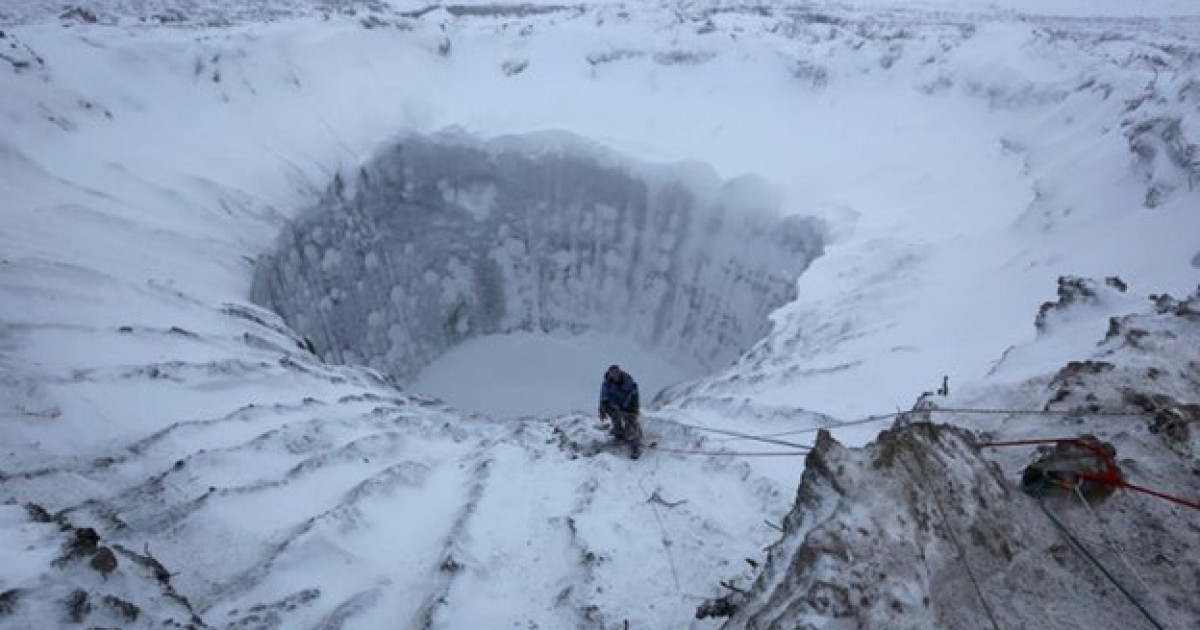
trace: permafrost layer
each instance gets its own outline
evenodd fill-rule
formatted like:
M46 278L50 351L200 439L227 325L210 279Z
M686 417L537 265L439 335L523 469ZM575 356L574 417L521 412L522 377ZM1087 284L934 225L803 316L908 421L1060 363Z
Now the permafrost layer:
M473 336L520 331L547 332L597 330L626 334L678 365L710 370L729 363L768 331L770 311L795 298L795 279L823 249L820 225L808 218L780 217L774 196L764 184L746 177L725 182L697 165L653 166L624 163L576 139L556 135L478 143L458 137L410 137L385 150L360 171L350 186L339 176L322 202L283 231L276 255L262 258L254 281L253 299L279 312L326 360L366 364L405 381L451 346Z

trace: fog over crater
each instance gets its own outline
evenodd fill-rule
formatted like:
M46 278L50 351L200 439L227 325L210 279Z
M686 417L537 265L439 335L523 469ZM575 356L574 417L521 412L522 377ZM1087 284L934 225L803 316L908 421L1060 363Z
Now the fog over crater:
M813 218L781 215L777 197L767 184L750 176L724 181L698 163L654 165L622 157L565 133L547 133L482 141L456 134L408 137L389 145L351 177L337 176L320 202L283 230L275 254L262 257L254 281L253 299L279 312L327 361L366 364L408 384L451 347L481 336L510 333L563 334L602 333L623 338L694 377L727 365L770 330L769 312L795 298L795 279L823 250L822 228Z

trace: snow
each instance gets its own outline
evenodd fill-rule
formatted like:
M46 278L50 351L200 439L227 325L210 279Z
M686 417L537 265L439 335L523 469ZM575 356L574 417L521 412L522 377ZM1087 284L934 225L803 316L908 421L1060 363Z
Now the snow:
M18 506L6 505L0 507L0 541L8 551L3 574L0 579L6 588L21 588L31 586L41 574L45 567L55 556L54 551L40 544L52 529L52 525L32 524L27 521L24 509Z
M772 3L765 13L734 3L602 4L535 13L428 11L413 1L347 14L304 3L212 3L189 3L184 21L164 26L151 17L174 2L94 3L99 25L61 17L59 2L6 3L0 10L0 541L12 556L0 576L0 594L23 592L0 626L43 626L73 587L137 602L145 614L136 623L94 614L89 624L155 627L188 609L126 551L115 575L103 580L81 560L54 564L72 530L30 520L19 505L29 501L134 553L152 555L173 574L170 587L211 627L622 627L716 627L691 613L774 542L803 468L801 457L739 457L729 453L803 450L704 434L703 427L775 435L807 445L815 428L906 408L945 377L962 405L1038 407L1062 362L1091 356L1112 318L1145 308L1147 294L1195 290L1200 243L1197 191L1196 10L1194 2L870 0L813 6ZM619 223L614 203L593 213L645 242L606 260L618 287L646 307L618 325L587 306L614 293L551 291L534 281L504 283L518 316L489 331L472 319L440 320L439 303L478 305L472 255L500 256L515 279L534 262L570 270L586 249L488 241L508 229L502 188L432 180L430 196L463 212L448 234L482 233L476 240L414 238L365 248L331 229L387 155L415 138L542 155L555 146L654 183L681 172L702 201L733 200L709 241L665 222L650 231ZM648 439L684 453L652 451L635 464L603 441L591 415L604 366L623 364L641 381ZM260 256L286 256L279 235L295 226L315 227L297 254L313 262L308 284L337 275L346 283L287 295L296 302L280 316L250 302ZM1061 275L1124 278L1130 291L1066 313L1039 335L1033 318ZM362 297L400 303L424 282L430 291L401 308L353 308L332 343L295 322ZM798 221L820 227L821 247L782 267L763 240ZM714 273L690 279L705 304L664 300L642 281L679 286L699 252L719 252ZM767 260L782 279L769 299L746 299L736 263ZM877 492L852 510L851 522L886 519L899 492ZM887 422L832 429L849 446L870 443ZM587 226L583 212L529 215L539 228ZM1188 479L1152 465L1151 481L1187 489ZM435 340L416 360L397 339ZM1138 433L1134 455L1153 455L1152 439ZM1159 352L1184 365L1191 356L1164 343ZM649 312L674 327L664 343ZM1002 456L1006 473L1021 468L1016 455ZM1195 403L1184 383L1169 393ZM729 317L740 333L719 337ZM996 430L1030 430L1007 419Z
M648 402L663 388L681 381L691 375L625 337L592 332L575 335L557 335L515 333L474 338L454 347L425 368L409 387L411 391L440 398L460 409L501 419L528 416L549 417L573 411L592 413L598 402L602 374L609 364L616 363L635 376L643 399Z

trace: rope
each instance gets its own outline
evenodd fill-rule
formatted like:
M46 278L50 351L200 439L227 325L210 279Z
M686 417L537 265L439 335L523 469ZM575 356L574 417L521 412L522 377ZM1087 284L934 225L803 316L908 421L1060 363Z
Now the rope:
M1093 411L1069 410L1026 410L991 408L950 408L932 408L925 410L917 410L905 413L923 412L927 411L936 412L971 414L996 414L1019 415L1077 415L1100 416L1142 416L1151 415L1146 412L1140 411L1098 410Z
M866 418L855 420L828 424L821 426L768 434L759 437L767 438L771 438L812 433L815 433L821 430L830 430L871 423L894 418L911 412L899 412L895 413L870 416Z
M1195 509L1200 510L1200 502L1188 500L1166 494L1141 486L1130 483L1126 481L1122 481L1121 486L1132 490L1172 502L1181 505Z
M643 484L643 478L638 478L638 485L646 498L646 502L650 505L660 530L661 538L660 540L666 554L674 583L677 594L683 596L677 568L670 548L671 544L664 524L660 515L657 507L651 499L651 495L646 490Z
M1145 592L1150 592L1151 590L1149 585L1128 559L1119 545L1101 534L1101 536L1107 546L1114 551L1126 567L1134 576L1142 586ZM1072 486L1074 492L1088 512L1092 516L1103 525L1106 524L1099 514L1095 512L1090 503L1082 491L1080 483L1077 483Z
M768 434L761 436L769 438L812 433L825 429L830 430L870 423L895 418L906 415L930 412L945 413L970 414L1027 415L1071 415L1081 413L1076 410L1030 410L987 408L936 408L904 411L878 415L873 415L860 419L850 421L834 423L822 426ZM1091 416L1142 416L1148 414L1138 411L1125 411L1102 410L1085 412Z
M1137 599L1077 538L1066 526L1066 525L1047 508L1043 499L1045 489L1049 482L1048 474L1044 472L1037 484L1025 487L1025 491L1035 498L1040 508L1052 522L1063 534L1077 551L1092 563L1142 614L1157 630L1166 630L1164 626L1156 620Z
M691 455L725 456L748 457L788 457L807 456L808 451L781 452L743 452L721 451L712 451L685 449L678 449L653 445L646 447L655 450L668 453Z
M977 443L979 448L1068 443L1080 445L1091 451L1101 459L1104 465L1104 471L1098 474L1081 471L1072 473L1078 478L1113 486L1125 488L1195 509L1200 510L1200 502L1181 498L1128 482L1121 475L1119 469L1105 450L1093 441L1076 438L1056 438L1052 439L1033 439Z
M967 558L965 550L947 519L946 510L937 492L930 487L930 477L924 465L923 461L918 458L916 461L921 473L919 478L926 489L933 497L943 525L958 553L958 557L965 569L976 593L994 630L1000 630L1000 627ZM914 474L906 461L901 460L902 464L910 474Z
M714 433L731 436L741 439L745 439L794 448L804 450L810 450L813 448L808 445L773 439L766 436L757 436L725 429L706 427L658 417L654 418L658 420L671 422L680 426L700 431Z

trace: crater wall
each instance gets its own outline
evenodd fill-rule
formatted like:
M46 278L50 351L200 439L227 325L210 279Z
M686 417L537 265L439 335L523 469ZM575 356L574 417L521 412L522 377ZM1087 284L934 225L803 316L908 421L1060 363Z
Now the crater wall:
M698 374L724 366L769 331L768 313L795 297L795 279L823 249L822 229L814 219L780 215L777 198L765 183L749 177L723 181L701 164L651 165L620 158L569 135L545 134L483 142L455 135L405 138L384 149L352 178L338 176L320 203L285 228L274 254L262 257L256 271L252 298L282 315L328 361L366 364L406 382L448 348L473 336L519 331L554 332L607 331L627 335L663 357Z

